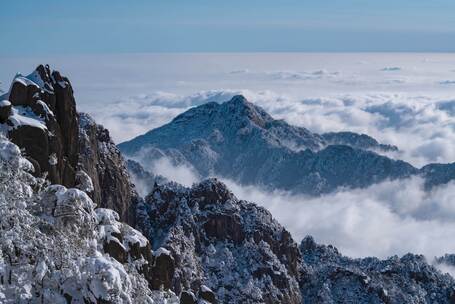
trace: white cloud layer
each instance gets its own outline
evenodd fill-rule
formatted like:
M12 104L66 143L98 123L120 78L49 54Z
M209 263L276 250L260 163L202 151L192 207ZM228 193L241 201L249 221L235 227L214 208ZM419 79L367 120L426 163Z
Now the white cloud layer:
M427 194L422 189L422 181L415 178L405 180L381 183L368 188L359 190L343 191L317 198L311 198L276 192L268 192L260 190L255 187L244 187L228 181L228 186L240 198L256 202L269 210L292 234L297 241L301 240L305 235L313 235L318 242L335 245L344 254L355 257L372 256L385 257L396 254L401 255L409 252L425 254L431 261L432 257L455 252L455 244L452 237L455 232L455 208L453 204L455 196L455 184L450 184Z

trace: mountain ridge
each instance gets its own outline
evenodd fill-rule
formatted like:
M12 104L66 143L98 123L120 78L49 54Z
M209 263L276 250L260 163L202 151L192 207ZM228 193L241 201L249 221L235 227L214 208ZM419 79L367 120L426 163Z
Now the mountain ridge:
M318 195L334 191L340 188L363 188L378 182L409 177L416 175L424 177L429 188L455 178L454 170L444 170L449 164L442 168L431 163L424 169L419 169L404 161L391 159L381 154L398 151L398 147L380 143L368 135L349 132L332 132L321 134L313 133L305 128L292 126L281 120L275 120L261 108L249 102L242 96L234 96L231 100L220 104L212 102L193 108L175 117L171 122L117 146L127 157L140 162L148 162L148 153L153 160L159 155L170 158L176 165L181 164L189 165L203 178L218 176L230 179L245 185L253 185L305 194ZM438 176L444 171L446 175L445 179ZM428 170L436 167L440 170Z

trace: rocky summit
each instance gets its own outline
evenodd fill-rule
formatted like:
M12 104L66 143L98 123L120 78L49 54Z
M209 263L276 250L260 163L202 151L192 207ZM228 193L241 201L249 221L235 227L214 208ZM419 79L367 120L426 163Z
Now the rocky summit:
M29 76L16 75L8 93L1 97L0 106L0 303L145 303L149 304L282 303L455 303L455 282L449 274L444 274L428 263L423 256L410 254L381 260L373 257L356 259L343 256L335 247L318 244L309 235L298 245L289 232L278 223L266 209L235 197L225 184L212 177L187 188L158 175L151 174L134 161L124 162L122 155L111 139L108 131L86 114L78 113L69 80L46 66L40 66ZM267 150L271 158L262 153L265 162L279 161L284 152L290 160L295 155L312 156L312 167L326 179L340 160L346 171L355 162L363 168L376 164L375 172L413 173L416 169L404 163L394 162L369 150L374 149L388 150L396 148L380 144L368 137L351 133L316 135L302 128L295 128L273 118L241 97L221 105L212 103L189 110L158 132L162 147L151 149L150 157L173 151L173 155L185 157L188 136L193 139L195 155L193 160L210 155L223 156L218 149L236 143L233 149L251 147ZM437 172L440 176L434 183L450 181L451 168L432 165L423 170L428 177ZM153 189L143 197L139 197L126 167L134 172L132 178L145 184L143 189ZM454 256L450 253L435 260L435 265L454 265ZM224 162L208 157L205 170L213 169ZM246 150L246 158L238 162L233 161L234 168L252 160ZM352 180L362 177L362 171L350 172ZM199 127L193 133L189 131L196 121ZM200 138L201 134L208 135L209 141Z

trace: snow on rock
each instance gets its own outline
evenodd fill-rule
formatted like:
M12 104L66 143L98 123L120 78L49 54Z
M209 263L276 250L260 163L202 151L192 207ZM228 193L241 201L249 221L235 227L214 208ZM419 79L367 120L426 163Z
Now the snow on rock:
M49 158L49 164L53 166L55 166L58 162L57 157L55 153L54 153L50 155Z
M382 261L373 257L358 259L352 259L341 255L335 247L316 244L312 237L305 237L300 246L302 254L302 272L301 289L304 302L311 303L317 299L323 303L347 303L349 298L349 303L452 303L455 299L455 282L450 275L441 273L435 268L427 263L424 257L420 255L407 254L401 258L394 256Z
M0 107L11 106L11 102L10 102L7 100L1 100L0 103Z
M75 187L87 193L88 194L92 193L94 190L94 188L92 180L88 174L83 170L78 170L76 174L76 183Z
M13 108L13 112L9 119L10 121L11 129L18 128L22 126L28 126L36 128L39 128L43 130L47 130L46 124L45 124L44 120L37 115L32 111L30 107L17 106Z
M213 298L222 303L300 303L300 294L297 277L299 273L297 267L300 258L297 245L292 241L288 232L272 218L269 212L248 202L238 200L224 185L214 178L195 185L191 188L186 188L174 183L157 186L138 207L138 223L140 228L151 241L156 251L155 255L163 252L170 253L175 263L175 272L171 280L173 290L177 293L184 292L198 294L201 301L215 303Z
M189 303L309 303L452 303L455 299L455 282L452 277L429 265L423 256L408 254L400 258L395 256L382 260L373 257L353 259L341 255L335 247L316 244L312 237L306 237L298 247L289 233L274 220L268 211L251 203L237 199L224 185L215 179L210 179L186 188L174 183L155 185L153 190L138 207L138 226L152 242L156 255L165 247L170 253L175 264L175 271L171 279L173 290ZM447 255L436 262L447 268L455 265L453 255Z
M39 65L30 75L24 76L18 74L13 80L9 92L4 96L11 104L11 111L0 111L0 130L22 149L24 149L27 156L35 168L34 173L36 177L46 177L51 183L62 184L68 187L74 187L75 175L77 163L78 145L78 120L73 92L69 84L65 89L55 85L56 80L69 82L56 71L52 71L48 66Z
M79 149L78 166L90 177L93 188L90 195L94 202L100 207L114 209L119 213L121 221L134 225L134 214L135 204L139 199L134 186L131 182L123 157L111 138L108 131L102 126L97 124L88 114L79 113Z
M149 262L141 257L132 258L122 263L114 258L104 249L103 244L106 234L102 234L103 226L115 227L110 230L111 236L121 238L125 234L127 239L136 239L142 246L146 240L140 233L127 225L119 222L115 212L101 209L95 210L95 205L85 193L77 189L69 189L60 185L47 186L44 180L35 178L27 172L31 164L21 156L19 148L0 135L0 303L150 303L178 303L178 298L169 291L151 291L144 270Z
M171 255L170 251L162 247L159 248L154 252L154 256L158 257L162 255L166 255L169 256Z

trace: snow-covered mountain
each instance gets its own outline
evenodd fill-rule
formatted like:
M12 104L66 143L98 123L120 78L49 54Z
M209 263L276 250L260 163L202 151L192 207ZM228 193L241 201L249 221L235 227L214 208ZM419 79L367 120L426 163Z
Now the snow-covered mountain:
M335 247L316 244L312 237L306 237L299 247L289 234L272 216L268 211L252 203L238 199L220 182L215 179L209 179L188 189L174 183L155 186L144 202L138 205L138 226L151 241L154 248L166 247L174 258L175 272L171 282L172 289L176 292L194 290L202 283L213 291L220 302L225 303L449 303L455 299L455 282L450 275L441 273L426 262L423 256L409 254L400 258L395 256L385 260L375 258L353 259L342 256Z
M69 80L41 65L33 74L15 77L9 92L0 101L0 303L168 303L194 304L225 303L453 303L455 283L451 276L443 274L425 261L424 257L409 254L401 258L393 257L383 261L375 258L353 259L342 256L333 246L317 245L311 237L305 238L299 246L267 210L249 202L237 199L224 184L215 179L209 179L187 188L145 171L133 160L126 163L104 127L96 124L87 114L77 113ZM261 110L238 98L230 104L207 106L215 108L222 106L234 112L235 119L223 118L235 126L241 121L243 130L227 127L215 133L213 143L221 143L231 134L230 140L246 147L275 151L276 155L317 155L330 152L325 159L339 157L350 158L352 153L365 157L373 157L384 166L392 161L367 150L372 149L390 150L395 148L379 144L369 137L349 133L315 135L304 129L292 127L273 119ZM191 115L184 113L174 131L163 137L185 146L186 127ZM132 178L149 184L153 191L143 199L139 197L127 171L127 167L138 175ZM451 172L437 166L429 166L425 170L429 176L439 171L443 183ZM440 264L453 265L453 255L449 254L436 260ZM206 124L202 123L198 132L192 135L196 142L200 132L214 133ZM239 106L245 110L247 119L239 119ZM184 155L176 150L169 149L176 160ZM162 156L164 152L156 148L153 157ZM215 119L222 125L222 116ZM59 93L58 85L66 91ZM211 154L206 151L199 157Z
M185 164L193 167L201 177L218 176L231 179L246 185L259 185L269 189L277 189L316 195L329 192L341 187L354 188L365 187L384 180L402 178L422 173L429 181L430 186L443 181L436 170L420 170L405 162L389 158L381 154L396 151L397 147L379 143L368 135L346 132L315 134L304 128L292 126L281 120L275 120L262 109L249 102L242 96L235 96L231 100L221 104L212 102L191 109L177 117L167 124L119 145L120 150L129 157L140 159L145 162L165 156L173 160L177 164ZM449 180L455 177L453 170L445 170Z

